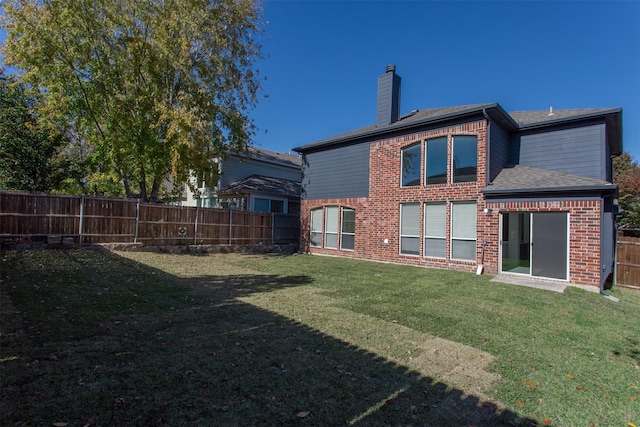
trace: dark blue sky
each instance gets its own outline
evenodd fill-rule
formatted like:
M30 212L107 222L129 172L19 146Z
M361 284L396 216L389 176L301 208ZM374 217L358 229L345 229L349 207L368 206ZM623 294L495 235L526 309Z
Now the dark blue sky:
M255 138L260 147L282 152L298 146L375 123L377 76L384 73L386 65L395 64L402 79L401 115L415 109L497 102L507 111L623 107L624 148L640 161L640 1L493 1L296 1L266 0L264 4L265 34L263 38L264 59L259 65L266 95L252 115L260 131Z

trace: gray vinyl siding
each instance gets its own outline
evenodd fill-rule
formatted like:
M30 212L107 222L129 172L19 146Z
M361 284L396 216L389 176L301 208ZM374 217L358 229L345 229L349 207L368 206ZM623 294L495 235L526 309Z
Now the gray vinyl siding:
M362 143L328 150L308 153L303 157L302 199L350 198L361 197L368 197L369 181L369 143Z
M594 125L522 135L518 145L512 154L518 158L514 163L547 170L595 179L606 180L607 171L605 163L605 127L603 123Z
M490 124L490 150L489 157L490 161L489 168L489 182L492 182L502 169L507 165L509 158L510 136L508 132L492 121Z
M239 158L231 157L222 162L221 169L222 175L220 181L220 187L223 188L231 184L253 175L261 175L270 177L290 180L295 181L300 181L301 177L301 170L271 163L262 162L249 159L245 159L241 162Z

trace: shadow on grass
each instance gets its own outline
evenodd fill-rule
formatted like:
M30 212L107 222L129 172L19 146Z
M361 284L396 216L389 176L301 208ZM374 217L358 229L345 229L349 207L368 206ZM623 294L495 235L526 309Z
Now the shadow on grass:
M61 287L78 273L84 276L90 271L101 271L94 284L96 289L121 287L132 276L145 283L150 280L154 285L135 288L135 294L157 310L131 310L125 306L106 311L91 336L33 340L29 315L35 310L20 294L20 289L42 285L42 263L19 262L25 281L4 272L8 266L3 264L3 286L17 302L14 316L23 316L24 332L8 340L3 330L0 358L2 389L0 393L0 425L50 425L58 421L76 425L265 425L353 425L357 426L392 425L466 426L535 425L535 420L521 418L509 411L500 411L493 404L448 388L443 384L290 319L240 301L236 297L311 283L308 276L240 275L181 278L105 253L98 253L57 270ZM159 301L158 291L180 285L180 292L172 292L170 301ZM68 311L67 316L81 317L76 311ZM7 300L3 294L3 311Z

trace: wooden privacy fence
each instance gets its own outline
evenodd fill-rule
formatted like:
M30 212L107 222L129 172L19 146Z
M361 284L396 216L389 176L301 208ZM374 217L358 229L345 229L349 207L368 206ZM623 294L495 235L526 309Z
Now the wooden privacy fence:
M141 202L135 199L124 199L46 194L18 193L1 191L0 196L0 236L3 240L21 238L48 240L58 238L72 238L79 243L141 243L149 245L189 245L196 244L219 245L241 245L297 243L299 238L299 215L262 213L191 207L181 207Z
M640 289L640 237L634 237L630 236L618 235L617 242L617 262L616 281L618 285L632 287Z

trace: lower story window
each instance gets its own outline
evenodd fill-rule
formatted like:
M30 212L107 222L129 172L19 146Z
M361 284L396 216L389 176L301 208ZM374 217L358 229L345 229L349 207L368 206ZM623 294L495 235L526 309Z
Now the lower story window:
M310 245L314 247L322 247L322 238L323 210L322 208L319 208L311 210L310 238Z
M341 235L341 249L346 250L354 250L355 230L355 210L350 208L342 208Z
M429 257L446 258L446 203L426 203L424 217L424 256Z
M469 260L476 261L476 219L477 215L475 202L452 202L451 207L451 259Z
M327 206L325 214L325 235L324 244L325 248L337 248L338 224L338 206Z
M417 203L406 203L400 205L400 253L410 255L419 255L420 235L420 205Z

